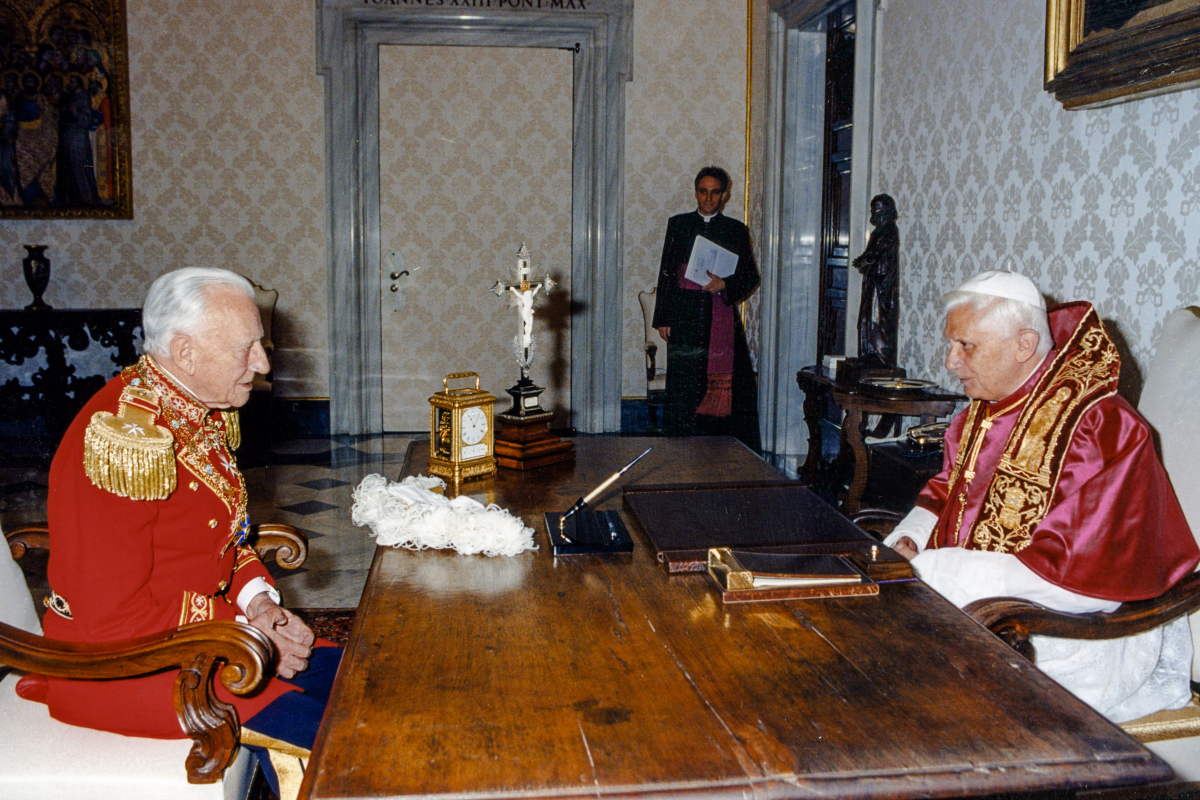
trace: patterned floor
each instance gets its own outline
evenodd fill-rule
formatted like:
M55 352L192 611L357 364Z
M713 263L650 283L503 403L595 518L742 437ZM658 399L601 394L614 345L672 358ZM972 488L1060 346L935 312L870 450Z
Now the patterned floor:
M378 436L315 438L283 441L242 461L250 498L250 515L253 522L283 522L300 528L309 536L310 554L305 566L293 572L272 569L286 605L293 607L331 609L357 607L376 546L365 528L354 527L350 518L353 490L366 474L381 474L393 480L398 476L411 437L387 434ZM0 467L0 526L7 529L46 520L47 470L38 468Z

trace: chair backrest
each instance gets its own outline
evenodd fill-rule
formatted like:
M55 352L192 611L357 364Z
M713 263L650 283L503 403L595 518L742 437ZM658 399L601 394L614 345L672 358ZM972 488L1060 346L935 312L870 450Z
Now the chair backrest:
M638 292L638 298L643 312L645 345L653 344L657 346L659 355L657 362L661 370L665 372L666 362L666 343L652 325L653 318L656 301L656 287L646 291Z
M1139 411L1157 433L1164 465L1194 535L1200 540L1200 436L1200 416L1196 411L1196 403L1200 393L1200 370L1196 370L1196 362L1200 355L1200 307L1188 307L1172 313L1166 320L1139 402ZM1200 611L1190 615L1194 642L1200 642ZM1193 678L1200 676L1200 648L1193 661Z

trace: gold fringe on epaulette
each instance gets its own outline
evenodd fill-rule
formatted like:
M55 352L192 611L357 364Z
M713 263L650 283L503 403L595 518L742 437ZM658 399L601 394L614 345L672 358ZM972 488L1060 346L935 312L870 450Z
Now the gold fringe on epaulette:
M136 436L121 430L122 419L102 410L94 415L86 430L84 442L84 469L89 478L97 487L121 496L136 500L159 500L167 498L176 488L176 461L173 437L164 429L150 424L150 431L143 430Z
M240 446L242 438L240 427L240 417L237 411L228 409L220 411L225 425L226 439L228 447L232 451L237 450Z

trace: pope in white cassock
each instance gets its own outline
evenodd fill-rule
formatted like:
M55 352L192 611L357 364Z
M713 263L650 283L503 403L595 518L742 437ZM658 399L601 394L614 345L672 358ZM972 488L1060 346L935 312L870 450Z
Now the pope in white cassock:
M954 419L946 435L943 468L920 493L915 507L884 542L910 559L919 577L959 607L987 597L1018 597L1064 613L1110 612L1124 602L1156 597L1196 567L1200 554L1169 480L1155 452L1149 426L1116 391L1121 360L1091 303L1066 303L1047 310L1041 291L1027 278L1010 272L990 271L975 276L942 298L946 312L947 368L959 378L972 403ZM1181 708L1190 698L1191 639L1186 615L1157 629L1122 639L1087 641L1034 636L1038 668L1115 722L1124 722L1166 708Z

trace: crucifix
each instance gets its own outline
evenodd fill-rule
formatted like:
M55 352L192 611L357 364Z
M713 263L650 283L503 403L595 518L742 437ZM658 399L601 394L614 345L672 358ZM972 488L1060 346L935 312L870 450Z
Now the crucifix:
M539 398L545 387L535 385L528 375L534 354L533 335L534 300L541 291L549 292L556 283L549 277L531 278L529 253L523 242L518 252L515 278L513 282L497 281L491 290L499 297L509 296L510 303L518 309L519 330L513 339L513 347L521 377L517 384L506 390L514 401L510 410L496 414L498 429L495 436L494 452L499 466L519 470L534 469L556 463L574 461L574 443L560 439L550 432L549 426L555 415L541 406Z
M512 283L497 281L491 290L499 297L503 297L506 292L512 295L513 303L518 309L520 328L518 333L514 338L514 348L517 361L521 371L521 381L529 381L528 370L532 362L533 344L533 302L540 290L545 289L548 293L555 284L550 277L531 279L529 254L523 242L517 256L516 282Z

